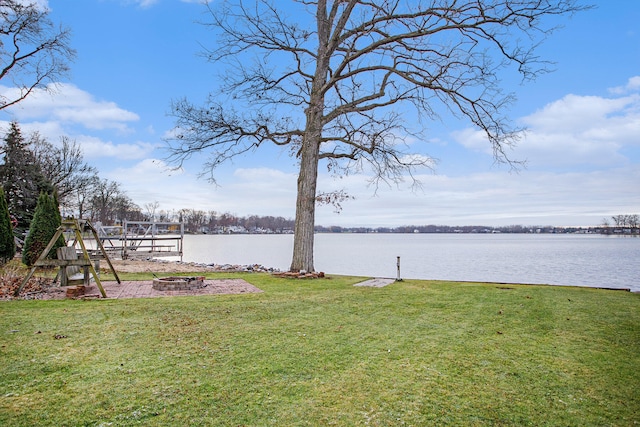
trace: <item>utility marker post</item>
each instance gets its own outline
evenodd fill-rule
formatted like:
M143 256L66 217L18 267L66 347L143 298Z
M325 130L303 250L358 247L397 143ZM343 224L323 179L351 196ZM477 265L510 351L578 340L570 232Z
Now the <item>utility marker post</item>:
M401 275L400 272L400 256L397 256L397 276L396 281L402 281Z

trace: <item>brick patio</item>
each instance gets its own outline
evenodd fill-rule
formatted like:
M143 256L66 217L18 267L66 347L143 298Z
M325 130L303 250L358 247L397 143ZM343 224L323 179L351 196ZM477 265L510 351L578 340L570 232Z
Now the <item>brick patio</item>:
M161 291L152 288L153 281L124 281L120 284L114 281L105 282L101 282L108 298L118 299L129 298L149 298L173 296L189 296L230 294L257 293L264 292L256 287L241 279L217 279L213 280L205 280L205 286L199 289L185 290ZM100 297L100 291L94 282L86 288L85 297L90 296Z

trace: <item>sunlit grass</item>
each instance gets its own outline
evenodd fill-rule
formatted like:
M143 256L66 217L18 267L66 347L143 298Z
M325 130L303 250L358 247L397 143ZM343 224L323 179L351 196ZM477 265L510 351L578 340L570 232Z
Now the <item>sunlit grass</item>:
M280 279L269 275L220 273L207 277L242 277L266 292L259 294L126 300L62 301L16 301L0 303L0 397L0 425L222 425L274 426L507 425L632 425L640 420L640 295L592 289L418 281L408 280L380 289L353 287L362 278L339 277L307 281ZM150 279L143 274L124 278Z

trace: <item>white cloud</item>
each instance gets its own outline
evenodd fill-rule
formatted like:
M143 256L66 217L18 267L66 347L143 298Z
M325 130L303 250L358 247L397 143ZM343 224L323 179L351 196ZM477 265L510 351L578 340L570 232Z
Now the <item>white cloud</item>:
M607 166L624 164L630 161L623 153L626 147L637 146L640 142L637 136L640 135L640 94L608 98L589 96L568 95L558 100L519 120L528 130L512 151L515 157L526 160L530 167L538 169L549 167L574 167L580 165L592 165ZM491 155L491 146L483 132L468 128L451 134L458 143L471 150Z
M640 95L617 98L605 98L594 96L587 96L567 95L561 99L547 105L542 109L522 119L527 126L535 130L559 132L579 132L586 127L593 128L606 126L610 124L610 119L625 113L630 108L640 103Z
M217 186L209 183L204 179L198 179L195 174L184 170L171 170L164 161L156 159L146 159L130 167L115 169L105 175L108 179L119 182L133 201L140 206L157 201L163 210L195 209L207 211L229 212L243 216L255 214L294 217L296 176L273 169L265 168L237 168L230 177L222 177Z
M484 152L490 154L492 153L490 144L485 133L479 130L471 128L467 128L461 130L455 131L451 133L454 140L465 147L474 151Z
M141 159L150 155L156 147L153 144L144 142L130 143L124 143L116 144L110 141L104 141L96 137L84 135L79 135L74 137L82 149L86 159L91 160L111 158L123 160L128 160ZM100 166L98 161L96 166ZM96 163L94 160L92 163Z
M143 159L150 156L157 147L155 144L140 141L132 143L121 143L117 144L111 141L105 141L99 137L82 134L71 134L62 127L60 122L51 121L49 122L35 122L19 123L20 128L24 136L37 132L48 141L54 145L60 144L61 136L66 136L77 142L83 153L83 157L88 163L92 164L102 170L111 168L114 159L117 161ZM9 122L5 121L0 121L0 133L9 129Z
M539 168L548 165L558 166L585 165L597 165L601 166L623 164L629 161L623 154L623 148L639 144L637 136L640 132L640 96L636 95L610 99L601 97L568 95L563 98L526 117L522 118L522 122L528 127L529 131L517 150L527 158L533 166Z
M121 3L125 5L130 5L132 4L137 6L141 8L147 8L152 6L158 3L159 0L120 0Z
M259 168L240 168L236 169L233 175L237 180L236 182L245 185L250 185L259 190L259 189L265 185L271 185L297 178L295 174L288 174L279 170L265 167Z
M158 0L138 0L134 1L141 7L144 8L149 7L157 3Z
M207 209L204 203L200 206L198 202L201 198L196 195L200 193L203 182L198 180L194 176L181 171L171 171L162 160L147 158L133 165L125 167L120 167L101 173L104 178L120 183L122 187L133 201L141 207L148 203L158 201L161 209L167 210L185 208Z
M502 172L479 173L455 177L439 175L425 175L420 177L424 185L422 191L412 192L407 189L380 188L376 197L361 178L350 179L346 186L348 191L355 199L344 203L342 214L335 214L331 207L319 207L316 217L319 224L349 226L381 226L438 224L453 225L598 225L602 218L622 212L637 212L640 208L637 199L629 196L637 193L637 184L640 180L640 170L631 166L607 171L561 173L524 171L515 175Z
M634 76L630 78L625 86L620 86L614 87L609 89L610 92L614 94L624 94L640 90L640 76Z
M49 86L47 90L37 89L27 98L15 106L8 109L19 121L34 120L57 121L70 124L79 124L88 129L96 130L107 129L116 129L120 131L128 131L127 123L139 121L139 115L118 107L115 102L97 100L89 93L72 84L60 83ZM18 89L0 86L0 94L5 94L9 97Z
M421 154L410 154L403 156L400 160L405 163L421 164L426 166L424 167L434 168L436 161L432 158L428 156Z
M53 144L56 144L60 136L66 134L59 122L39 122L35 122L19 123L23 136L37 132L44 138ZM8 130L10 125L10 121L0 121L0 132L4 132Z

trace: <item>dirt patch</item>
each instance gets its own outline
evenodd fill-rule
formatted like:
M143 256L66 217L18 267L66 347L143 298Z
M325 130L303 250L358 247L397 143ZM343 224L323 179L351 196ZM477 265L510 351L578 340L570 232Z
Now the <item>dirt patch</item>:
M161 273L176 273L199 272L209 272L220 271L216 267L193 263L176 262L157 260L111 260L111 262L117 272L132 273L148 272ZM101 261L101 270L108 269L108 265L106 261Z

